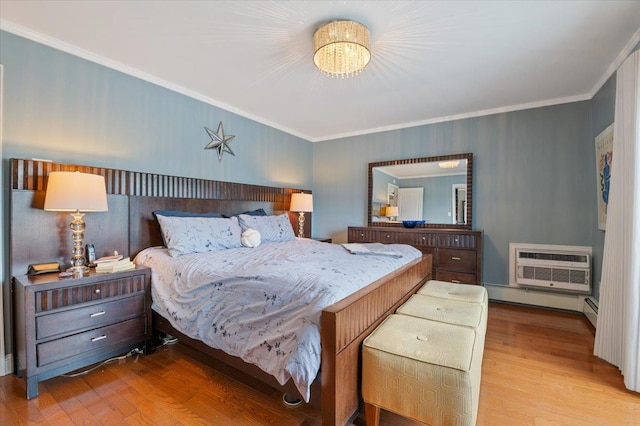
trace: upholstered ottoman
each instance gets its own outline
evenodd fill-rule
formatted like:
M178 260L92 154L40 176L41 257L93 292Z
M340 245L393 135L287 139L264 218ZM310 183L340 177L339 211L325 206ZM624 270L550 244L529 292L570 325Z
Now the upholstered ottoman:
M365 402L365 411L367 426L378 425L380 408L429 425L474 425L477 416L481 363L481 359L475 359L478 355L476 333L472 328L404 315L395 314L388 317L363 343L363 362L362 395Z
M402 305L397 309L396 313L441 322L468 327L479 333L486 334L486 309L483 303L470 302L454 299L448 299L420 294L414 294Z
M486 289L482 286L463 284L454 283L434 280L430 280L421 288L416 292L419 294L436 297L486 304L488 303L488 295Z

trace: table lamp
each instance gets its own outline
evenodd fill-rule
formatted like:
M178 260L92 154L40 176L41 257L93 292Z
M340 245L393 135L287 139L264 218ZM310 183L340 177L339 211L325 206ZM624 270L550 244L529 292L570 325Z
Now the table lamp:
M399 210L397 206L388 206L390 207L386 207L385 214L385 216L389 217L392 222L394 217L395 217L397 221L397 218L399 214Z
M304 212L313 212L313 201L312 194L299 193L295 193L291 195L290 211L297 212L299 213L298 233L298 237L303 238L304 236L304 225L305 219Z
M83 218L85 212L99 212L108 210L105 181L104 177L100 175L77 172L66 172L58 171L49 173L45 197L44 210L49 211L70 211L73 218L70 225L72 231L73 249L73 256L71 260L73 274L81 275L89 269L85 266L85 261L83 244L85 225Z

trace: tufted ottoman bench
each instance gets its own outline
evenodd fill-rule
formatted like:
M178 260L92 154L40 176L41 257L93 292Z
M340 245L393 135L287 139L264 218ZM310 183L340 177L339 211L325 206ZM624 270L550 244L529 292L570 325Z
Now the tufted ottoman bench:
M412 316L469 327L475 330L480 340L479 348L484 349L484 339L486 332L488 312L488 294L485 288L480 286L453 283L431 280L424 285L418 292L397 309L397 313Z
M471 328L409 316L395 314L390 316L370 335L363 341L363 367L362 388L367 426L378 425L380 407L393 412L429 425L474 425L477 414L477 405L474 395L478 393L474 388L479 381L480 365L474 358L476 335Z
M363 342L363 368L362 391L365 404L365 413L368 426L378 424L380 407L429 425L475 425L478 411L481 371L487 320L488 296L484 287L436 281L430 281L397 310L397 314L389 317Z
M478 303L485 305L488 303L488 295L486 290L484 287L475 285L461 284L434 280L430 280L422 287L417 292L417 294L449 299Z

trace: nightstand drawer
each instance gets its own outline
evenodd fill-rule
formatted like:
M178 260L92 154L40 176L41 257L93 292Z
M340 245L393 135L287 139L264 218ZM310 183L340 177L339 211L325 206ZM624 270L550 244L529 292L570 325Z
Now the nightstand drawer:
M55 362L59 362L84 353L92 351L97 351L111 346L115 346L127 340L144 336L146 332L146 317L139 317L116 324L77 334L37 345L37 365L40 367Z
M105 273L104 281L97 283L88 284L76 286L65 286L42 291L35 291L35 308L36 312L41 312L75 305L83 303L136 293L136 292L145 293L145 288L146 276L142 274L127 276L119 279L110 277Z
M114 323L138 314L142 315L145 311L145 296L143 293L136 296L120 300L96 304L80 308L68 310L40 316L36 317L36 339L42 339L56 335L63 335L78 330L97 327L106 324Z
M476 268L476 258L477 254L475 251L467 250L445 249L439 249L438 262L438 267L440 268L463 272L475 272Z

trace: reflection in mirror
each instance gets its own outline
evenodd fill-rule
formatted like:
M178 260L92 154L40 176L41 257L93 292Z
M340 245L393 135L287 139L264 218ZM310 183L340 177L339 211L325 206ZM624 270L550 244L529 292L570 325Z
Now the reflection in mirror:
M396 226L404 220L425 220L425 227L440 227L471 228L472 170L472 153L435 157L431 157L373 163L369 163L369 226L389 225ZM395 211L388 207L398 207L395 216L387 213Z
M452 211L454 212L452 224L466 224L467 211L466 210L466 184L454 184L452 187Z

